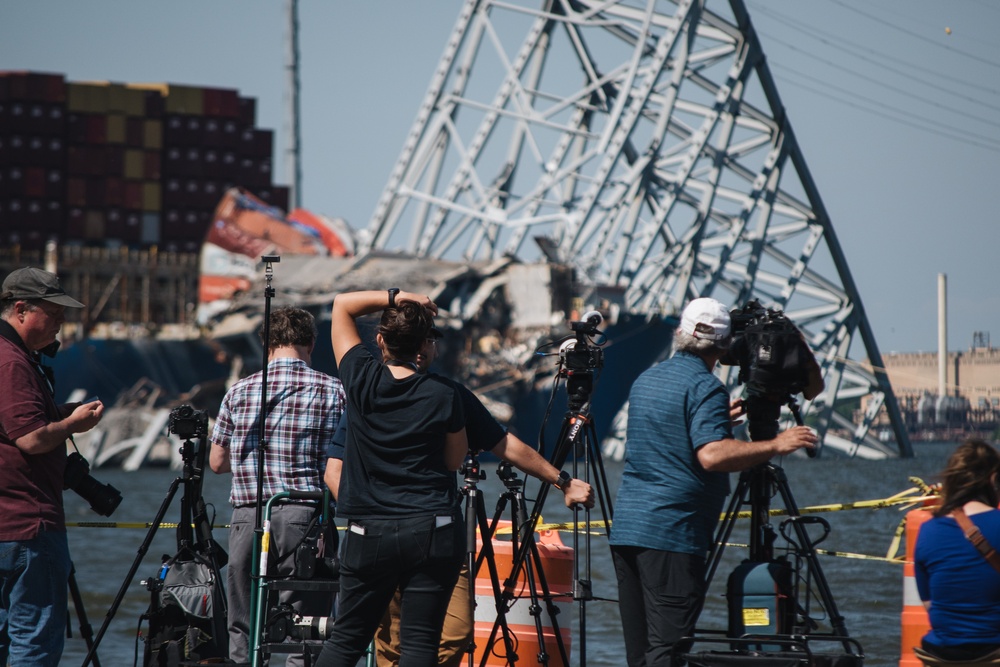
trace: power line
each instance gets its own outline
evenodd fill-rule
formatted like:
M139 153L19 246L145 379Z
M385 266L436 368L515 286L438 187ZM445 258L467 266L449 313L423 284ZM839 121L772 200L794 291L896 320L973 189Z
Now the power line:
M862 54L867 53L880 59L909 66L910 62L818 29L804 22L780 15L763 7L754 6L754 13L766 16L773 20L798 30L815 36L817 40L837 50L851 55L863 61L884 69L892 73L930 87L926 79L929 75L947 83L957 83L979 92L1000 96L1000 89L984 87L982 82L971 82L957 78L952 74L945 74L923 66L918 75L887 65ZM998 107L938 83L937 88L953 95L994 111L1000 111Z
M1000 63L994 62L963 50L942 44L937 41L929 39L923 35L906 29L869 13L848 5L841 0L829 0L832 2L848 10L866 17L873 21L897 31L915 38L939 48L962 55L971 59L977 61L995 68L1000 69Z
M892 106L866 100L871 106L860 105L853 91L828 83L824 84L825 89L816 88L806 84L789 80L789 84L832 100L840 104L885 118L892 114L899 116L908 116L924 123L929 122L927 119ZM890 119L898 123L941 137L1000 154L1000 142L987 137L977 137L970 135L963 135L945 131L937 127L932 127L897 117ZM771 69L784 70L811 81L814 77L781 65L775 65ZM856 100L854 101L832 95L828 91L832 89L839 91ZM882 108L887 114L872 108L873 106Z
M839 65L828 59L817 56L786 41L772 37L768 38L796 52L818 61L830 67L875 84L904 96L915 99L923 103L966 118L999 128L1000 122L975 115L925 98L912 92L883 82L864 74Z

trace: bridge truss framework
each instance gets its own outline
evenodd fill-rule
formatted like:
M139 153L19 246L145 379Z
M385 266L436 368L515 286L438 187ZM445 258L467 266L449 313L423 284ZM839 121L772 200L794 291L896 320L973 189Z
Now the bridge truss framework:
M746 7L741 0L621 0L468 0L463 7L363 240L361 250L399 250L430 258L480 260L511 256L531 262L543 257L572 266L583 283L622 287L628 312L674 315L692 298L709 295L731 305L756 299L787 314L804 332L823 368L826 391L803 407L803 415L811 415L827 446L861 456L912 455L910 442L886 374L879 349L838 239L788 119ZM895 452L875 436L876 417L884 407L895 439ZM860 424L834 410L842 401L864 397ZM735 391L735 374L724 367L723 378Z

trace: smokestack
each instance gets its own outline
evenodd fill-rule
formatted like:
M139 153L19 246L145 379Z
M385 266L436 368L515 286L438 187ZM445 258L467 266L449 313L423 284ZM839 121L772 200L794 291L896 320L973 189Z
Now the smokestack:
M938 396L942 398L947 395L947 283L946 274L942 273L938 275Z

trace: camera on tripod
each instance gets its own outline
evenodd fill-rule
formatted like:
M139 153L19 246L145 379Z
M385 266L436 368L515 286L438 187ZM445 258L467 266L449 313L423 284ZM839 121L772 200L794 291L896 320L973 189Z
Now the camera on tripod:
M754 299L741 308L732 310L730 314L734 342L719 362L728 365L740 365L738 381L746 386L748 397L745 405L752 440L767 440L777 435L781 406L788 405L797 422L801 423L794 395L802 392L806 399L813 399L822 389L823 384L818 365L798 328L781 310L766 308Z
M64 475L64 488L73 490L91 505L91 509L102 516L111 516L123 500L121 492L110 484L103 484L90 475L90 464L79 452L73 452L67 456Z
M168 431L184 439L190 439L208 436L208 415L206 411L196 410L189 405L184 404L175 408L169 413Z
M740 368L739 381L745 383L749 394L781 399L803 391L809 385L809 370L813 363L812 355L795 324L780 310L764 308L757 300L752 300L741 309L734 309L730 314L732 324L733 342L722 363L730 365L738 364Z
M294 611L290 605L283 603L271 609L266 630L269 641L279 643L287 639L308 640L325 640L332 632L335 619L330 617L312 616L303 616Z
M575 336L568 337L563 341L559 349L560 365L566 375L569 372L585 372L602 369L603 365L603 352L602 348L592 343L591 338L601 333L597 328L604 319L598 311L588 311L580 321L570 321L570 327Z

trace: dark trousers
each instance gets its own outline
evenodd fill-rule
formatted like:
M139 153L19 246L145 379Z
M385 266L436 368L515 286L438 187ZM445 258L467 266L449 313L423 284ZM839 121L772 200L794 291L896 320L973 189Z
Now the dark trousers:
M457 579L465 548L464 527L460 513L446 517L422 517L399 519L370 519L349 522L341 544L341 571L337 621L316 663L316 667L354 667L373 638L380 621L398 587L401 592L400 643L400 667L431 667L437 664L438 644L451 593Z
M612 546L612 555L618 581L620 609L628 667L667 667L671 665L671 650L682 637L691 635L701 609L705 592L705 557L694 555L628 546Z

